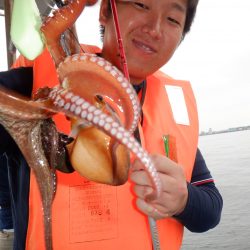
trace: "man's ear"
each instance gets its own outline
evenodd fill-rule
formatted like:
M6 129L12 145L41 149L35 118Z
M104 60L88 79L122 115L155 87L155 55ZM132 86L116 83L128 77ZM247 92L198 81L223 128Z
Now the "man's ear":
M99 16L99 21L101 25L105 26L106 23L108 19L109 15L108 2L110 0L102 0L101 2Z

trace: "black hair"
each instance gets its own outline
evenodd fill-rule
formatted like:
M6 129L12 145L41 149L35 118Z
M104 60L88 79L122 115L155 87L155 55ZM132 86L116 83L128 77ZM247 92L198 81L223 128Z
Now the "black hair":
M184 38L186 34L190 31L191 27L192 24L195 16L197 7L199 0L188 0L187 5L187 10L185 23L183 33L183 38Z
M183 40L186 34L190 31L191 27L192 24L195 16L197 7L199 0L188 0L187 3L187 10L185 23L183 31L182 40ZM100 25L100 30L101 38L102 42L103 40L105 29L106 28L102 25ZM110 16L112 12L111 9L110 1L108 0L108 11L107 15Z

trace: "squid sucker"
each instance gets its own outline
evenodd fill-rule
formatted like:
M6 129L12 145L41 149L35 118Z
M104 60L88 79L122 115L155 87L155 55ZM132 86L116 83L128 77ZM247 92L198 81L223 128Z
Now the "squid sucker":
M14 139L35 175L41 196L44 215L44 233L46 250L53 249L51 218L51 208L56 189L56 175L55 168L65 172L71 171L69 166L66 166L65 159L67 155L72 166L79 174L92 181L113 185L122 185L127 181L130 162L130 151L142 162L150 177L155 190L151 197L161 194L161 184L160 179L152 161L148 154L132 136L137 126L140 114L140 107L137 96L131 84L117 68L104 59L93 54L78 52L78 43L73 40L68 40L64 43L69 46L70 56L65 52L60 41L60 35L72 27L86 4L91 5L97 1L75 0L55 11L52 16L45 20L41 29L45 43L55 63L60 84L52 89L42 89L33 101L10 92L5 89L0 89L0 122ZM58 132L52 118L58 112L65 114L71 121L73 139ZM72 36L65 36L67 39L73 39Z

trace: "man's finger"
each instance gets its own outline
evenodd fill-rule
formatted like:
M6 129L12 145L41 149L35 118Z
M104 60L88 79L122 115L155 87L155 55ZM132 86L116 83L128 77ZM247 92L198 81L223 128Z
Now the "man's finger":
M133 163L132 165L131 163L131 169L130 167L131 171L135 171L144 170L145 169L143 165L140 161L141 160L135 159Z
M140 185L148 186L152 186L152 182L147 172L142 170L140 171L135 171L131 172L130 177L130 178L135 184Z
M138 209L145 214L155 219L156 220L165 218L169 217L169 214L167 213L163 213L156 208L158 207L155 207L146 202L142 199L138 198L136 202Z
M142 199L144 199L148 196L146 195L152 194L153 190L154 191L152 187L147 186L135 185L133 188L134 192L136 195L138 197Z
M169 175L173 175L176 171L176 170L180 168L180 166L175 162L171 160L165 156L159 155L150 155L151 158L158 172L161 173Z

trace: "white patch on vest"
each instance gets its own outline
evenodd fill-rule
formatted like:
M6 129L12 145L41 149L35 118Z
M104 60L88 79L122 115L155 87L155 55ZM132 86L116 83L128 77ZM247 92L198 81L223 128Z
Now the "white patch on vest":
M69 210L70 242L71 244L103 240L105 239L109 240L111 239L118 238L118 234L117 207L117 188L108 185L104 185L92 182L86 181L82 185L76 186L70 186L69 193L70 203Z
M184 125L190 125L190 123L187 108L185 100L183 91L181 87L179 86L165 85L165 87L169 100L174 118L174 119L177 124Z

